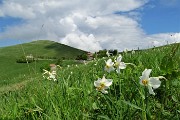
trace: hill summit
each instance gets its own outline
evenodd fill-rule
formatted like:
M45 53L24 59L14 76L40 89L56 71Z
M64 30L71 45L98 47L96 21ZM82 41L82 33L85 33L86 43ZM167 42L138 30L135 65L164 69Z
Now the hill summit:
M34 41L27 43L20 44L12 46L6 47L4 47L0 48L0 56L7 56L16 57L16 58L23 55L29 55L31 54L38 57L39 56L51 57L62 58L62 57L70 59L74 59L79 55L80 55L87 52L76 48L75 48L59 43L53 41L45 40L36 40L38 41Z

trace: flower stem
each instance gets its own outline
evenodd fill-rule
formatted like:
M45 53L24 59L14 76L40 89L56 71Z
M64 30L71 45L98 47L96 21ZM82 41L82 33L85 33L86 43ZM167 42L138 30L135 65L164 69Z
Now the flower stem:
M122 107L121 103L122 90L121 89L121 82L120 73L118 74L119 80L119 85L120 83L119 87L120 86L119 90L120 88L120 99L119 97L120 101L120 104ZM122 113L122 108L121 106L120 108L120 120L122 120L122 116L121 111Z
M149 104L149 95L148 90L145 86L145 113L146 111L145 116L146 119L144 120L149 120L150 119L150 115Z

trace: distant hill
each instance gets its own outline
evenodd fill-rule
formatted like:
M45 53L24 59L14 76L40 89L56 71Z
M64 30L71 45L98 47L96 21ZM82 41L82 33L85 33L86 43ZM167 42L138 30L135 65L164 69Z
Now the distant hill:
M32 54L32 55L37 57L40 56L53 57L60 58L64 57L67 58L74 59L78 56L76 55L80 55L86 52L87 51L80 50L69 46L52 41L46 40L39 40L35 41L28 43L21 44L7 47L4 47L0 48L0 56L5 56L16 57L16 58L21 56L24 55L28 55Z

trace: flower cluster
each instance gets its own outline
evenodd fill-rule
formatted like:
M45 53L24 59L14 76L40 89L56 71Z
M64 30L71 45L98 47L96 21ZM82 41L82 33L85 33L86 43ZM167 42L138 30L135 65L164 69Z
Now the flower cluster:
M153 69L146 69L142 72L142 76L140 76L140 80L139 81L140 85L144 86L148 88L150 94L155 95L154 91L152 90L156 89L161 86L161 81L158 79L164 78L165 80L165 78L161 76L157 77L149 77L152 70ZM112 71L117 70L115 71L119 74L121 69L125 69L126 67L126 65L130 64L135 66L134 64L130 63L126 63L122 62L122 57L120 54L113 62L112 59L109 58L106 62L105 60L105 65L104 70L108 72L109 74ZM99 78L98 79L97 81L94 81L94 85L96 88L96 90L101 92L105 94L109 93L108 92L107 90L112 84L113 80L111 79L107 79L106 80L105 75L101 78L103 79ZM43 69L44 72L43 75L44 78L50 80L57 81L57 76L56 71L57 69L49 71ZM78 65L74 65L77 67L78 67ZM109 55L108 51L107 54L108 55ZM66 67L70 67L69 65ZM97 65L97 63L94 64ZM72 75L72 72L71 73Z
M110 73L112 71L116 69L116 72L119 73L120 73L120 69L125 69L126 68L126 64L123 62L121 62L122 58L122 57L120 54L113 63L112 60L113 59L107 59L109 60L105 61L106 65L105 64L104 70Z
M57 77L56 73L57 72L53 70L52 72L51 70L51 72L44 69L42 70L44 71L43 76L44 78L50 80L57 81L56 75Z
M142 72L142 76L140 78L140 84L147 87L149 91L150 94L155 95L154 91L153 90L153 89L157 89L161 85L161 81L158 79L164 78L165 80L165 78L161 76L157 77L149 77L150 74L152 70L150 69L146 69ZM105 61L105 65L104 70L108 72L109 73L114 70L116 70L117 73L120 73L120 69L125 69L127 64L130 64L135 65L131 63L125 63L120 60L122 60L122 56L120 54L113 63L112 59L107 59L109 60ZM111 79L106 79L104 75L102 79L99 78L96 82L95 80L94 85L95 86L97 91L101 91L101 92L106 94L107 93L109 92L105 90L108 89L112 83L114 81Z
M107 59L109 60L105 61L106 66L105 64L104 70L110 73L111 71L116 70L117 73L120 73L120 69L124 69L126 68L126 64L123 62L121 62L122 58L122 57L120 54L114 61L113 63L112 59ZM111 79L106 79L104 75L102 79L99 78L96 82L95 80L94 85L95 86L97 91L101 91L101 92L106 94L107 93L109 92L105 90L108 89L112 83L114 81ZM108 52L105 54L109 55Z

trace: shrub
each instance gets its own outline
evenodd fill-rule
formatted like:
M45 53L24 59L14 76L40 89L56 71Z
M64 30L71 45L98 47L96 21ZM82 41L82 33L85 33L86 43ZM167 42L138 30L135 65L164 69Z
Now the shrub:
M18 63L29 63L34 62L34 58L26 58L25 56L21 56L19 59L16 59L17 64Z

